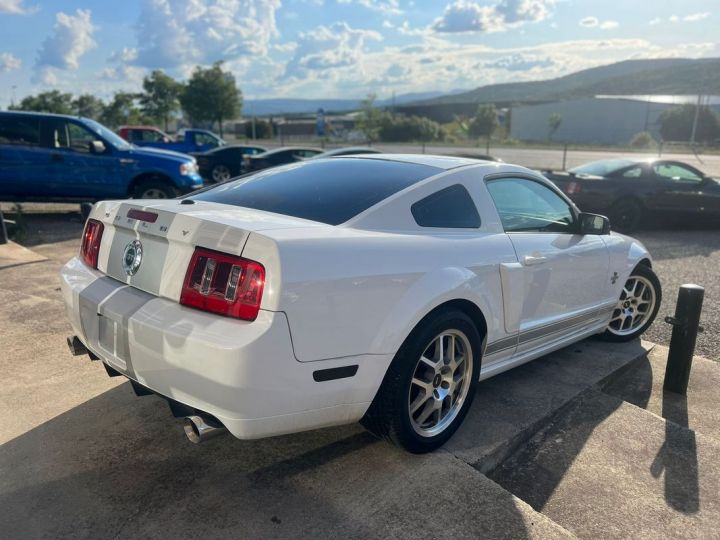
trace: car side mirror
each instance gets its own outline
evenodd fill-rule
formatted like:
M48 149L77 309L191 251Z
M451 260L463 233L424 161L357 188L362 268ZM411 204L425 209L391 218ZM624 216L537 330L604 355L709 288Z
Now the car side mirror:
M90 148L90 152L94 154L100 154L105 153L106 149L106 148L103 142L99 140L94 140L89 143Z
M591 234L594 235L606 235L610 233L610 222L607 217L600 215L588 213L579 213L579 224L580 234L585 235Z

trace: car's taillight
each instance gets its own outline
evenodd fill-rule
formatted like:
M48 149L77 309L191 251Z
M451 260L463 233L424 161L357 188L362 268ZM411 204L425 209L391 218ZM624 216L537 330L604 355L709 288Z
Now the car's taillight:
M570 182L567 187L566 192L568 194L573 194L580 193L581 191L581 187L579 183L577 182Z
M201 248L196 248L189 265L185 278L180 299L181 304L207 311L250 321L255 320L259 312L265 279L265 269L261 264L239 257Z
M88 219L86 223L83 235L80 254L85 264L93 268L97 269L98 263L98 258L104 226L101 222L93 219Z

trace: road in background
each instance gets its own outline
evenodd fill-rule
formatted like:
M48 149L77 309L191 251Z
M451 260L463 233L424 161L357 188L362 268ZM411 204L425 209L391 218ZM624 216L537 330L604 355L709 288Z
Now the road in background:
M516 147L510 146L490 146L489 154L507 162L535 169L563 169L563 147L549 148ZM424 145L417 143L376 143L371 146L387 153L420 153L450 155L480 155L488 153L486 145L474 146ZM565 158L565 165L567 169L592 161L629 156L633 158L658 158L658 153L648 152L642 153L620 150L579 150L569 149ZM697 155L690 153L675 153L663 152L661 157L685 162L696 167L710 176L720 177L720 154ZM293 141L285 140L285 146L299 146L320 147L319 141ZM270 148L277 148L282 146L278 140L259 140L252 142ZM328 149L354 145L329 143L324 146ZM236 144L244 144L241 140Z

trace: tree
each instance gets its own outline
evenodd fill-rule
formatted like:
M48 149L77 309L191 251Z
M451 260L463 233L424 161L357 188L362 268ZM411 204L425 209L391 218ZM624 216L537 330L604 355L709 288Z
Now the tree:
M140 98L141 110L147 116L163 122L166 132L168 128L169 117L178 110L179 106L178 99L182 89L182 85L171 77L167 75L161 70L154 70L150 76L146 76L143 80L143 88L144 92Z
M396 142L415 141L428 142L436 140L443 140L445 133L440 124L427 118L415 116L408 116L397 114L383 113L379 121L380 126L378 131L379 139L385 142Z
M497 116L497 112L495 106L491 104L479 106L476 114L470 122L468 129L468 134L472 137L476 138L485 137L489 138L497 128L499 124Z
M242 103L242 92L237 88L235 80L231 73L222 70L222 62L216 62L212 67L205 69L198 65L180 95L180 104L193 123L202 122L217 122L221 137L223 135L223 120L236 118L240 114Z
M552 137L557 131L562 123L562 116L556 112L551 114L548 118L548 141L552 141Z
M68 93L63 93L57 90L54 90L40 93L34 96L27 96L17 105L9 107L13 110L43 112L62 114L73 114L72 98L72 94Z
M111 100L106 106L100 118L101 123L113 128L126 124L140 124L145 122L145 118L137 105L138 95L133 93L123 92L116 92Z
M644 131L635 134L631 139L629 143L630 147L635 148L642 149L646 149L656 147L657 143L651 133Z
M244 129L245 135L248 139L271 139L273 136L273 126L271 122L267 120L257 119L251 119L245 123ZM254 133L253 130L253 122L254 124Z
M381 110L375 106L376 94L368 94L366 98L361 101L361 109L356 119L356 126L364 135L367 141L371 143L378 140L381 121L383 114Z
M690 141L692 133L692 127L695 120L696 112L696 106L688 104L681 107L669 109L665 111L659 116L660 132L663 140L670 141ZM695 136L695 141L712 141L720 137L720 125L717 115L707 107L701 107L697 116L697 124Z
M72 101L72 106L74 113L80 116L93 119L99 119L102 115L105 105L101 99L89 94L82 94Z

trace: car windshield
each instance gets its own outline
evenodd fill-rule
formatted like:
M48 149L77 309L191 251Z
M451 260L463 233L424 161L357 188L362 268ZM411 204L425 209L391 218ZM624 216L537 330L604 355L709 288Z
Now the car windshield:
M613 159L609 160L605 160L595 161L570 169L569 172L579 175L606 176L623 168L631 166L636 163L636 161L625 159Z
M412 163L356 158L336 158L320 161L306 161L253 173L227 183L193 194L193 199L220 203L267 211L333 225L341 224L384 199L416 183L441 172L439 168Z
M82 122L92 131L98 135L117 149L126 150L131 149L133 146L115 133L97 122L87 119L82 119Z

